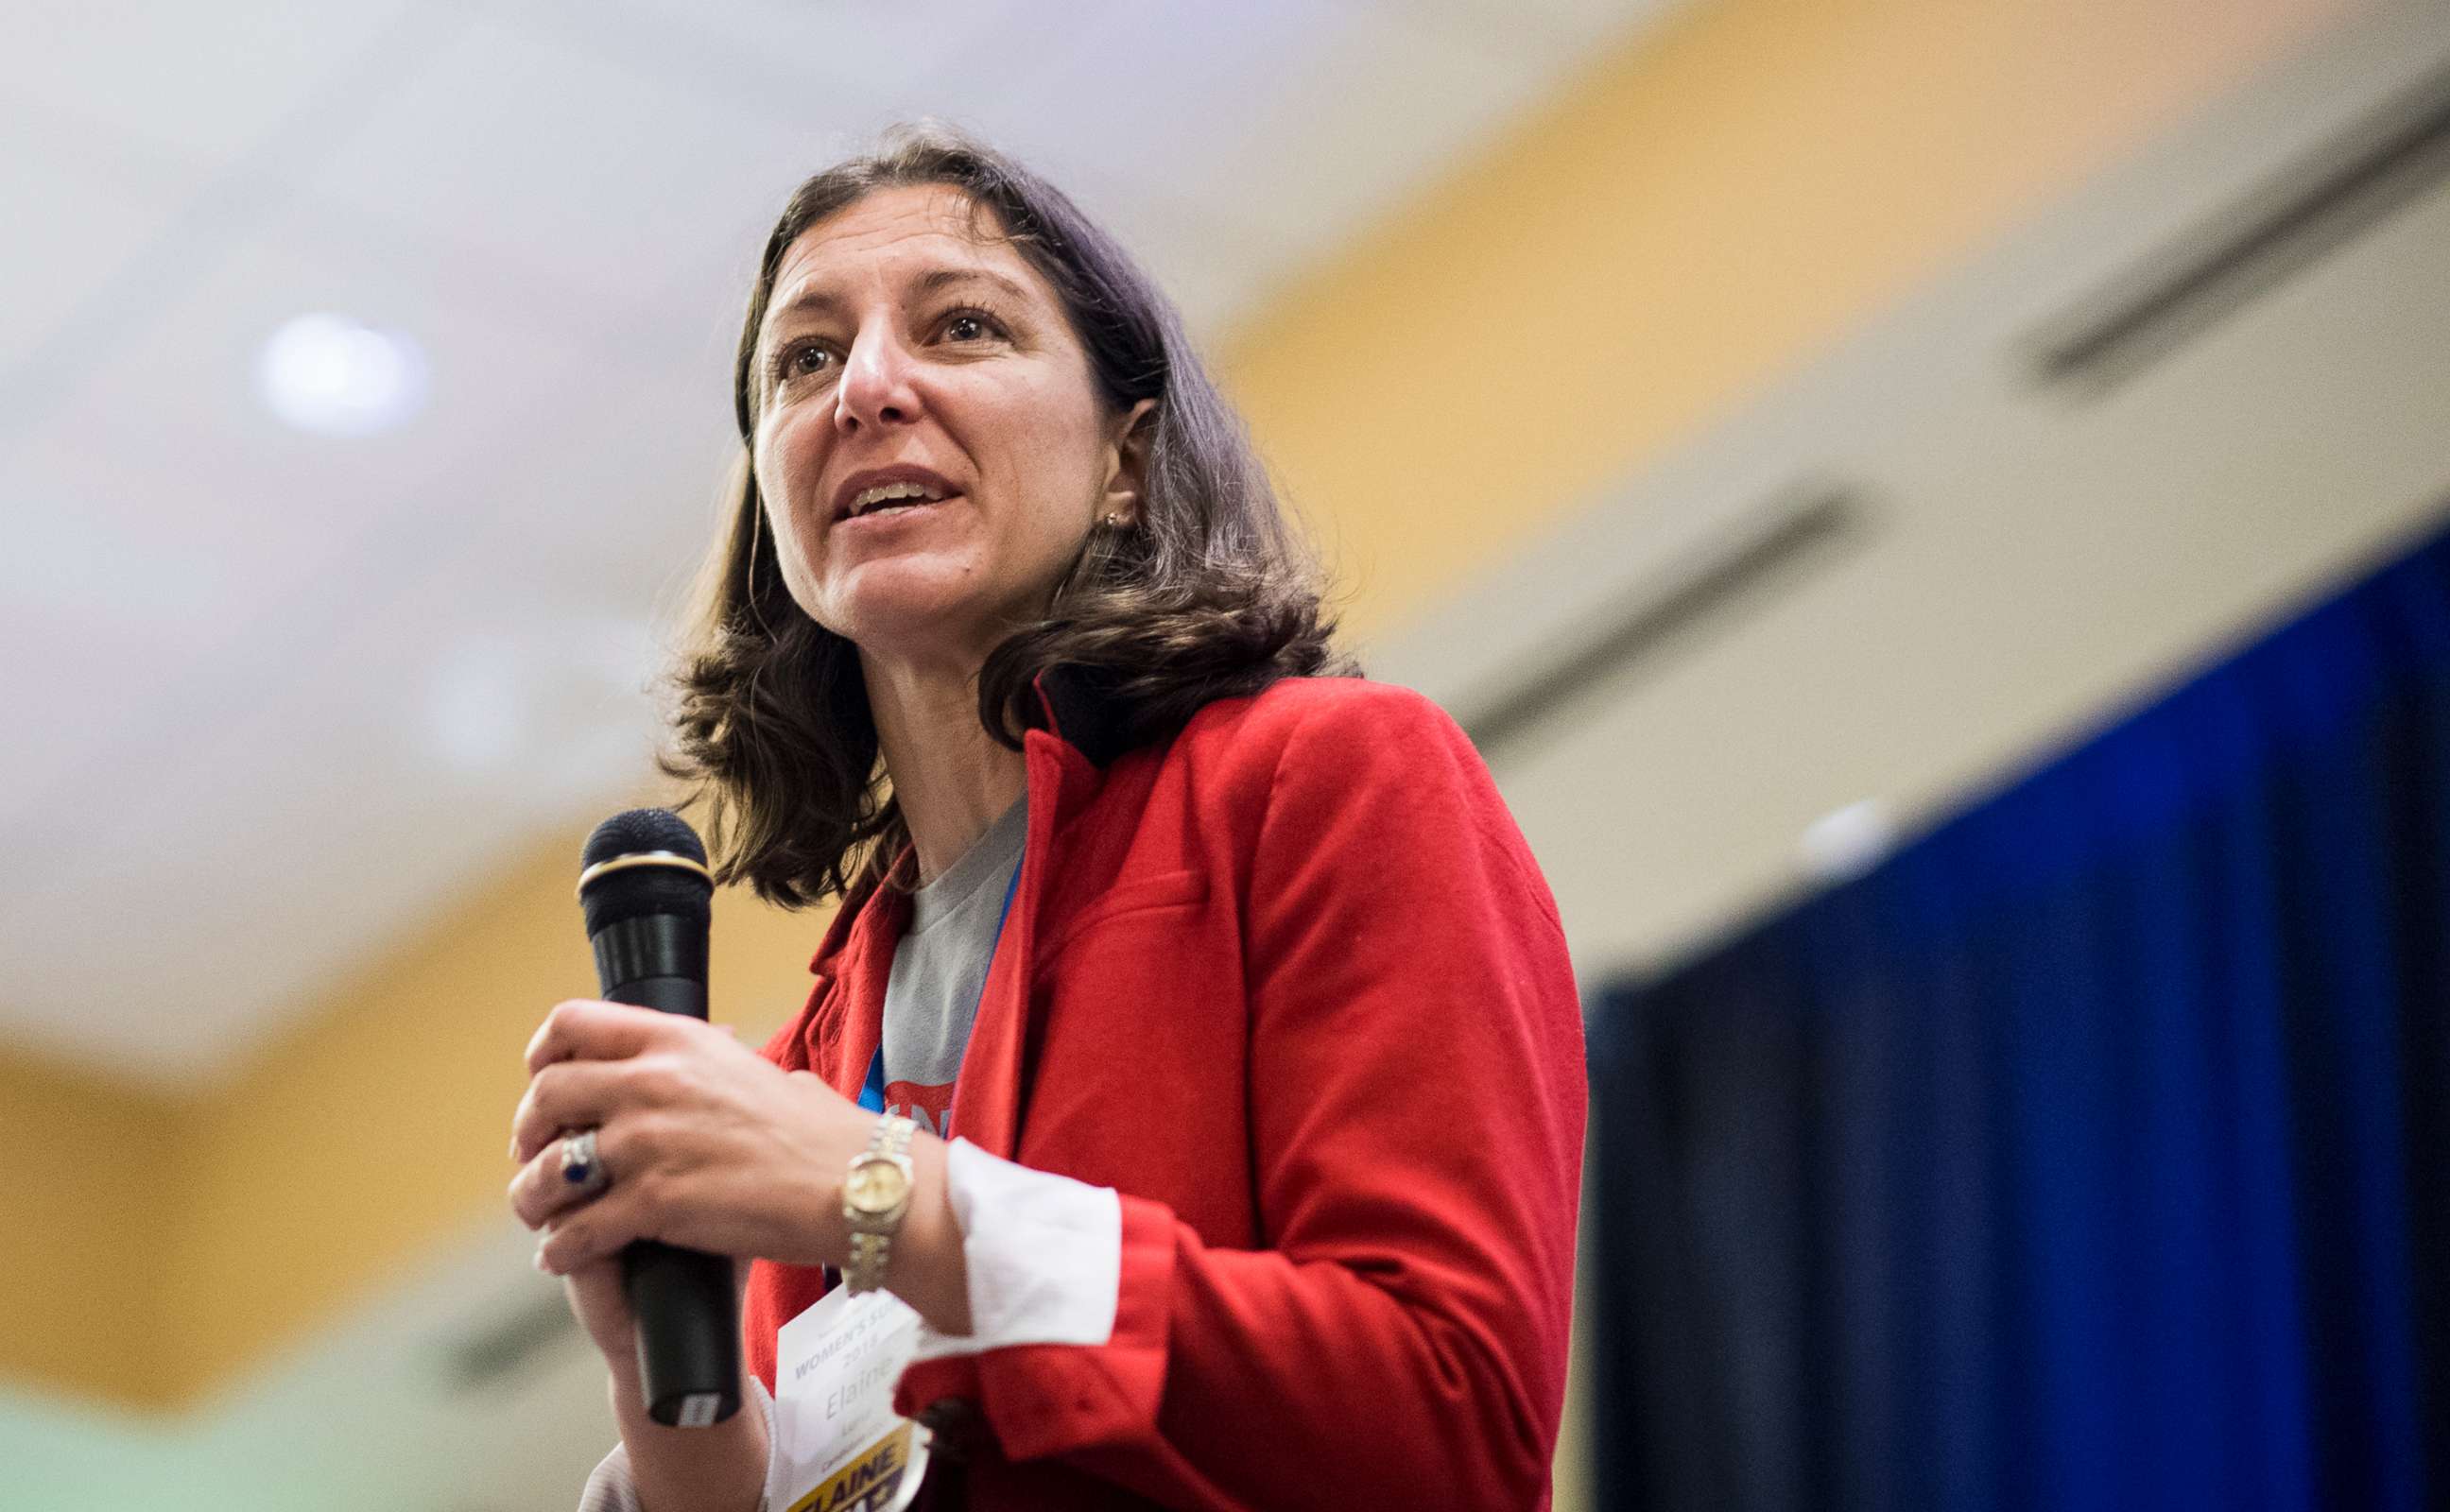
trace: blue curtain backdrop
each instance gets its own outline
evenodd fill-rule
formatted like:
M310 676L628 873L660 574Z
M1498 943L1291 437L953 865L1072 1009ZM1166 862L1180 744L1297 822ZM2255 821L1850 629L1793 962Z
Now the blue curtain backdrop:
M2441 537L1888 860L1662 979L1601 993L1592 1020L1595 1483L1604 1506L1637 1508L2406 1508L2450 1501L2450 539Z

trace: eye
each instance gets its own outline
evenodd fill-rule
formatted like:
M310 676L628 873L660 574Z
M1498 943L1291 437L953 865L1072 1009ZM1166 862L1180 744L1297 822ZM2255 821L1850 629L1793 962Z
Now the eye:
M775 355L772 371L776 381L786 381L827 371L832 364L833 354L821 342L809 339L788 344Z
M993 313L978 308L961 308L948 313L943 320L940 327L945 339L955 342L965 343L987 339L1002 335L1003 328Z

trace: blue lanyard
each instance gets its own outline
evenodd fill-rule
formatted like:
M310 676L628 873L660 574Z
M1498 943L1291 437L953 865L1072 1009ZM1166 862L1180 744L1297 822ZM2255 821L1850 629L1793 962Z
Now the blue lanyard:
M880 1043L871 1060L858 1101L859 1106L870 1112L882 1114L885 1108L885 1076L882 1037L880 1032ZM997 935L999 948L1003 928L1008 920L1021 874L1021 865L1017 863L1000 913ZM981 1000L982 1006L985 987L982 981ZM989 965L991 977L993 961L991 955Z

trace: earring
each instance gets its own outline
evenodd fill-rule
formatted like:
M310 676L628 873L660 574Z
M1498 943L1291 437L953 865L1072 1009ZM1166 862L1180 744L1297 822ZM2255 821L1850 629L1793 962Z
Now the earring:
M1109 528L1118 528L1122 526L1125 522L1122 516L1116 514L1103 515L1102 523Z

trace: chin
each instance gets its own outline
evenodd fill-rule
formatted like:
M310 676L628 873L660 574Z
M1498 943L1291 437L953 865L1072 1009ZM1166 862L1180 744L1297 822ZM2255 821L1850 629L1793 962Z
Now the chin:
M973 582L964 574L918 570L915 564L897 563L869 566L831 599L830 611L820 619L867 653L932 657L965 645L991 644L985 626L992 617L988 606L979 601Z

